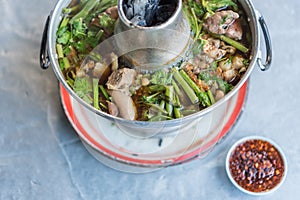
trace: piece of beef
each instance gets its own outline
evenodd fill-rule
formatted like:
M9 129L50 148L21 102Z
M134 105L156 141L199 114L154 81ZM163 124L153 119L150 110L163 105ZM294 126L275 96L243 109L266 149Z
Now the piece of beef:
M132 84L134 80L137 73L134 69L124 68L114 71L111 75L110 75L106 84L108 89L111 90L115 90L120 91L128 95L129 95L129 88Z
M242 39L243 32L242 27L240 21L241 20L236 20L233 24L229 26L225 34L228 38L229 37L233 39L240 40Z
M241 40L242 36L242 28L239 20L236 20L239 18L239 14L231 10L222 10L224 11L219 11L214 14L206 19L203 25L205 29L206 29L212 33L217 34L223 34L233 39Z

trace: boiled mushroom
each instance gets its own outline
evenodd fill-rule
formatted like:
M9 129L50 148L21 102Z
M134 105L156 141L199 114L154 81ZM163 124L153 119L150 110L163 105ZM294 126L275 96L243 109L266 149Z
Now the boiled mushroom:
M118 108L120 117L121 117L128 120L135 120L137 116L137 110L135 105L131 97L122 92L114 90L110 90L109 92L115 104Z

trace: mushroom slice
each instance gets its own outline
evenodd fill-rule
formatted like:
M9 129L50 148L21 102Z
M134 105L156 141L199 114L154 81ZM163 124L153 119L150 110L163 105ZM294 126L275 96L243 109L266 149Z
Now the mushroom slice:
M220 62L219 61L219 65L218 65L222 70L223 71L227 71L231 69L232 67L232 62L228 59Z
M120 116L121 117L128 120L135 120L137 116L137 110L135 105L131 97L127 95L122 92L114 90L110 90L109 92L115 104L118 108Z
M235 69L232 69L228 70L224 72L223 71L223 75L226 81L229 82L233 81L235 79L237 79L235 78L239 75L238 73Z
M218 101L224 97L225 95L223 91L222 90L218 90L216 91L215 100Z
M241 56L239 55L235 56L234 56L232 60L233 68L237 70L239 70L244 67L245 67L244 62L245 59Z
M118 117L119 111L119 110L117 106L113 102L107 101L108 106L108 110L109 114L116 117L117 115Z
M119 16L118 14L118 10L117 6L113 6L115 7L111 7L109 8L105 11L107 15L113 19L117 20Z

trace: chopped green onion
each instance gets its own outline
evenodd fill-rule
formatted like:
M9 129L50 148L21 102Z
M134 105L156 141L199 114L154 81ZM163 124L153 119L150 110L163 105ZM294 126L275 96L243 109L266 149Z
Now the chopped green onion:
M65 57L63 58L64 68L67 69L71 66L69 61L67 57Z
M199 87L197 85L188 75L184 70L180 70L180 73L184 79L191 87L197 95L199 98L203 106L210 106L211 104L208 97L206 93L201 91Z
M56 47L57 52L58 56L58 58L63 58L64 57L63 48L61 44L57 44Z
M62 28L68 25L69 19L68 17L64 17L59 27L60 28Z
M148 88L151 93L156 92L164 92L166 90L165 86L161 85L152 85L148 87Z
M183 78L180 74L178 70L174 68L173 71L174 77L176 81L177 81L179 85L180 84L187 95L193 104L195 104L199 102L199 99L193 90L189 85Z
M100 106L105 109L107 110L108 109L106 105L105 105L101 102L100 101Z
M172 103L174 103L174 87L172 86L166 86L166 89L165 94L168 99L168 103L167 101L165 106L168 113L169 118L170 117L173 116L173 107Z
M97 79L93 79L93 93L94 99L93 97L94 107L98 110L100 110L99 103L99 93L98 86L99 80Z
M81 11L76 14L70 21L71 24L75 21L81 18L84 19L82 18L86 18L86 17L89 13L94 7L97 4L98 0L89 0L84 6Z
M99 85L100 90L104 96L108 101L111 101L111 98L105 89L103 85Z
M160 105L160 108L164 110L165 106L165 101L163 100L161 101L159 107ZM158 115L161 115L163 113L160 111L159 110Z
M172 81L172 86L173 86L176 93L180 96L182 96L182 93L179 87L175 81L173 79Z
M197 95L198 94L202 92L195 82L192 80L184 70L180 70L180 73L183 78L189 85L194 91Z
M210 33L213 37L220 39L225 42L239 50L244 53L246 53L250 50L249 49L239 42L236 41L230 38L223 35L221 35Z
M198 112L195 110L182 110L182 112L181 112L183 116L185 116Z
M216 103L215 102L214 96L213 95L211 91L212 90L210 90L209 89L207 93L211 103L212 104Z
M179 108L175 107L174 110L175 119L176 118L181 118L182 116L182 115Z
M89 55L90 58L96 62L98 62L102 61L102 56L101 55L94 52L91 52Z
M168 112L161 107L160 106L160 105L150 103L146 103L146 105L150 106L150 107L155 109L164 114L168 114Z

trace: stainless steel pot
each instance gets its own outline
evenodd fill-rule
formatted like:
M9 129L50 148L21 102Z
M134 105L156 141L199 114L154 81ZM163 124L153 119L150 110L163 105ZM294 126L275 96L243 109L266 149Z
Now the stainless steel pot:
M232 98L237 98L237 94L241 88L248 79L256 63L262 71L269 69L272 59L272 49L271 42L267 26L263 17L254 7L250 0L237 0L242 6L246 13L250 27L252 38L251 62L249 68L235 88L222 99L213 105L192 115L187 116L183 118L160 122L147 122L126 120L118 117L114 117L106 113L99 111L79 98L66 82L59 66L57 53L55 48L56 40L56 32L62 17L61 18L62 9L70 3L70 0L59 0L54 9L48 17L46 23L41 44L40 59L40 64L43 69L47 69L51 63L51 65L60 83L72 97L74 99L86 110L92 113L95 118L108 120L115 123L124 133L138 137L146 138L156 136L163 137L172 134L184 134L184 132L195 131L194 136L198 134L198 129L191 128L196 124L198 126L205 127L206 131L205 132L208 136L214 130L223 126L224 117L231 102ZM262 62L262 52L260 46L260 41L261 37L259 28L261 28L263 33L266 49L266 61Z
M145 71L158 70L156 69L165 68L170 66L182 59L187 52L190 44L192 40L189 23L183 15L182 10L182 0L173 0L176 5L176 9L170 18L165 23L150 27L146 27L135 25L126 18L123 8L124 0L119 0L118 5L119 16L114 33L119 35L116 38L116 43L121 51L128 50L134 50L132 51L127 51L125 55L126 59L136 68Z

